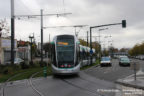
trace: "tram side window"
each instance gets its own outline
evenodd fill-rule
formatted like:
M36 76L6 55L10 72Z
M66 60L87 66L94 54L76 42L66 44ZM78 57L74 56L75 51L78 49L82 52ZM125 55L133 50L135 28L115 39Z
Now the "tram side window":
M51 48L52 52L51 56L52 54L52 59L51 57L52 61L52 62L56 67L56 61L55 48L55 44L52 44L52 48L51 46L52 50Z
M76 64L74 65L78 65L80 60L80 55L79 50L79 46L77 44L76 49Z

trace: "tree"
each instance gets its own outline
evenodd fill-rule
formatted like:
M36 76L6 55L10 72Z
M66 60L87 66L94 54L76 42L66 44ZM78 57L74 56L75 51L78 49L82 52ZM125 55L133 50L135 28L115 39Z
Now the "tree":
M80 45L87 46L87 42L85 40L79 39Z
M102 53L103 56L108 56L109 54L108 50L104 49Z
M131 56L135 56L139 55L144 54L144 42L140 44L136 44L134 47L129 50L129 53Z
M51 50L50 51L51 45L51 44L47 42L47 43L44 44L43 47L45 51L46 52L50 52Z
M3 19L1 19L0 22L0 37L7 37L9 32L9 27L7 22L6 19L1 20Z

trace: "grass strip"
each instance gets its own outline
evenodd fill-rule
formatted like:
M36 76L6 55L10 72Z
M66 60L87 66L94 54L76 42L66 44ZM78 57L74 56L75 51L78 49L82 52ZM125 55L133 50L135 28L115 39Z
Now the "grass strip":
M16 71L11 74L5 74L7 75L1 74L0 75L0 83L4 82L10 78L11 77L19 73L21 73L25 72L26 73L22 74L21 75L14 78L9 81L13 81L27 79L33 74L36 72L42 71L43 72L41 72L35 76L34 75L34 79L36 77L43 77L44 76L43 69L43 67L35 67L37 68L32 68L20 70ZM95 60L97 61L91 65L87 65L81 68L80 69L80 70L84 70L89 68L93 66L97 66L95 65L99 64L99 60ZM47 69L47 76L52 75L52 71L51 66L48 66Z
M84 70L89 68L93 66L95 66L99 64L99 60L95 60L97 61L91 65L87 65L80 68L80 70Z
M35 73L43 70L44 69L40 67L38 68L33 68L24 70L25 73L21 75L16 77L9 81L14 81L18 80L29 79L31 75Z
M52 74L52 70L51 66L48 66L47 69L47 76L53 75ZM44 77L44 75L43 71L34 76L34 78L39 77Z
M38 67L38 68L29 68L29 69L24 69L22 70L23 69L13 72L12 74L0 74L0 83L4 82L9 79L11 77L15 75L20 73L24 73L24 74L21 74L20 76L16 76L15 78L12 78L10 81L15 81L16 80L28 79L33 73L40 71L44 68ZM25 73L24 72L25 72Z

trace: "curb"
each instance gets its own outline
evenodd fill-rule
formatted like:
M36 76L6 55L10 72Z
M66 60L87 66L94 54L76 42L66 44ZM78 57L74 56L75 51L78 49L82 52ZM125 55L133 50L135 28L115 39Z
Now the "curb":
M99 65L101 64L97 64L97 65L94 66L96 67L101 66Z
M133 84L127 83L120 81L115 81L115 83L125 86L130 87L137 88L135 89L140 89L144 90L144 86L135 85Z

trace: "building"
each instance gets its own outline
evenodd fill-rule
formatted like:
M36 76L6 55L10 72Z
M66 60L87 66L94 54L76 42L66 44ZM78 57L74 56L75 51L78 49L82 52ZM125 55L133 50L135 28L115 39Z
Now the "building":
M24 60L25 60L29 61L30 59L30 46L27 46L23 47L18 47L18 57Z
M17 43L18 47L18 57L24 60L29 61L30 59L30 42L29 41L25 41L19 40L21 41L17 41L18 45Z
M11 60L11 40L8 36L7 38L1 37L0 40L0 64L4 64L9 61ZM17 40L15 39L14 47L15 45L14 50L15 55L14 53L15 59L17 56Z
M114 53L110 53L110 56L118 58L120 56L129 56L128 52L116 52Z

